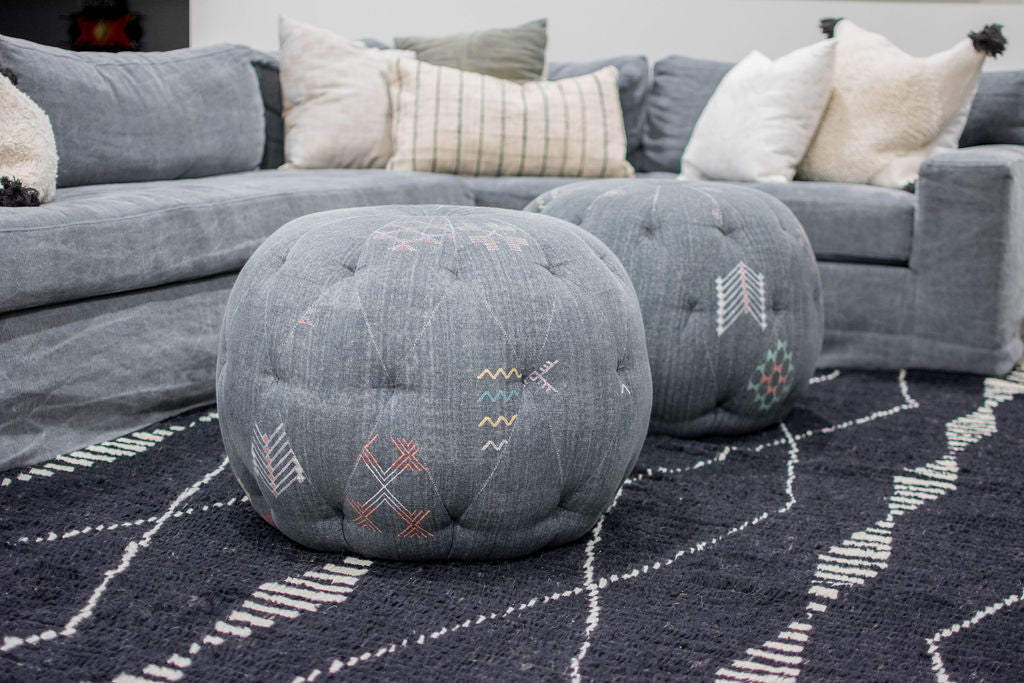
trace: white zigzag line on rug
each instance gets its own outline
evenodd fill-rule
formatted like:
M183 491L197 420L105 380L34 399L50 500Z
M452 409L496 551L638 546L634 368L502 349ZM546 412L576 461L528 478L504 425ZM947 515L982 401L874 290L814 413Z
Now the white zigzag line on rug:
M787 498L786 502L774 511L769 510L708 541L701 542L676 552L671 558L634 568L626 573L614 573L591 582L599 591L617 582L631 580L667 568L683 557L696 554L714 547L723 540L761 523L775 514L787 513L796 502L794 494L795 468L798 462L799 446L784 423L781 427L790 445L787 467L787 476L784 488ZM414 645L422 645L452 633L528 610L536 606L583 594L586 590L590 594L587 586L577 586L567 590L533 598L516 606L510 606L500 613L481 614L449 627L444 627L429 634L425 633L384 646L374 651L367 651L344 660L334 659L328 668L328 674L335 674L345 668L349 668L371 659L376 659ZM310 682L319 678L324 673L319 669L315 669L305 676L297 676L292 683ZM722 462L730 450L727 446L717 457L704 462Z
M225 637L245 639L251 637L253 628L271 628L275 623L275 618L295 619L303 612L316 612L322 603L337 604L345 601L372 564L370 560L347 555L340 565L329 563L308 571L297 577L288 577L279 582L265 582L243 601L240 609L233 610L227 618L216 622L211 633L206 634L190 644L185 654L173 653L161 664L149 664L142 669L143 676L122 673L113 679L114 683L157 683L153 677L167 681L177 681L185 676L185 670L191 666L204 646L216 647L226 643Z
M415 644L424 645L428 640L435 640L447 634L501 618L561 599L583 594L585 586L578 586L571 589L531 599L516 606L510 606L500 613L481 614L450 627L444 627L429 634L424 633L380 648L375 651L367 651L344 660L334 659L327 670L330 675L373 658L379 658ZM679 551L671 558L662 562L647 564L623 574L614 573L595 582L599 591L612 584L640 577L672 565L674 561L686 555L692 555L712 547L727 538L759 524L771 516L771 512L767 511L712 539ZM685 467L677 468L650 468L644 472L624 481L624 486L634 483L657 472L663 474L677 474L726 460L731 448L727 446L713 458L706 459ZM784 427L784 437L781 442L790 444L790 460L787 464L787 475L786 489L789 493L789 501L777 511L785 512L796 502L792 495L796 464L793 460L798 452L797 438ZM905 370L900 370L898 377L898 384L906 407L915 408L920 404L909 395ZM896 414L901 410L890 409L886 411L878 411L864 418L843 423L853 426ZM323 672L319 669L315 669L304 677L298 676L292 683L316 680ZM838 370L816 378L819 383L833 380L840 375ZM803 433L803 439L811 434Z
M938 683L951 683L951 679L942 660L939 643L957 633L968 630L984 619L1024 599L1024 589L1019 593L1013 594L976 612L973 616L949 627L943 629L926 640L932 661L932 669L936 676Z
M94 527L90 526L78 529L74 529L59 533L51 531L44 536L38 536L33 539L25 536L19 538L16 542L22 544L60 541L96 532L111 531L156 522L159 517L155 516L128 521L111 523L102 523ZM184 510L175 511L172 517L177 518L188 516L198 512L206 512L221 508L233 506L237 503L244 503L249 501L247 495L240 498L232 498L227 501L220 501L204 505L200 507L190 507Z
M127 570L139 552L148 547L152 538L173 515L179 505L195 494L206 484L224 471L229 464L226 456L218 466L181 492L158 519L152 527L143 534L141 541L131 540L125 548L118 565L104 573L104 578L94 590L85 604L62 628L60 632L51 629L25 637L5 636L0 651L9 651L26 644L36 645L41 641L55 640L58 636L65 637L75 635L80 624L90 618L96 606L113 579Z
M166 428L154 429L152 433L139 431L113 440L94 445L66 454L56 456L53 460L28 468L27 472L23 472L11 477L3 477L0 481L0 487L10 486L16 481L26 482L38 478L48 478L60 473L72 473L79 467L91 467L98 462L109 463L113 462L119 457L131 457L148 450L168 437L196 426L197 422L210 422L218 418L217 412L211 412L186 426L178 425L171 425Z
M584 555L584 588L588 593L588 612L584 634L584 640L576 655L570 660L570 676L573 682L577 683L581 680L580 665L590 647L590 637L599 624L600 609L599 598L600 588L594 579L595 548L601 540L601 533L605 519L618 503L624 490L624 486L620 486L612 502L599 519L591 533L591 538L587 544Z
M810 596L803 621L792 622L773 639L767 641L759 648L748 648L745 656L716 671L716 683L732 683L736 681L794 683L801 672L802 656L812 634L812 620L827 611L830 602L839 598L841 589L862 585L885 569L892 550L892 531L899 517L955 490L960 466L955 455L971 445L998 432L993 408L1024 392L1024 370L1017 369L1005 380L994 378L985 379L983 403L973 412L950 421L946 426L947 453L938 459L893 476L893 492L888 498L888 512L886 517L819 555L815 573L816 580L807 591Z

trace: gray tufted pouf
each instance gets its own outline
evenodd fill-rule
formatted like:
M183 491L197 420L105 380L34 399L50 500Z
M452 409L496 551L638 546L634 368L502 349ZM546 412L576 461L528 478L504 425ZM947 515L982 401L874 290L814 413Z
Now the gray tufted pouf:
M312 548L393 559L485 559L517 556L577 539L592 527L634 464L646 435L651 403L651 381L639 304L625 270L607 247L577 226L552 218L508 210L438 206L391 206L330 211L296 219L275 232L253 255L240 274L228 301L218 361L217 393L221 430L232 467L257 512L294 540Z
M628 270L641 303L654 385L651 431L686 437L754 431L782 420L812 376L823 341L823 306L818 268L806 235L791 211L778 200L753 188L717 183L697 183L674 180L599 180L563 186L540 196L525 209L577 223L610 247Z

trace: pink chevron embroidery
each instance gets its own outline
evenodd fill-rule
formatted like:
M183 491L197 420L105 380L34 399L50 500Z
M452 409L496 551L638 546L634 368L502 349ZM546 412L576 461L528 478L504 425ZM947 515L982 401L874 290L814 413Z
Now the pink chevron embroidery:
M305 473L289 443L283 423L267 436L255 423L251 443L251 458L256 477L273 496L277 497L294 483L305 481Z
M765 277L751 268L741 261L724 277L716 277L715 282L717 301L717 314L716 329L718 336L722 336L742 315L746 314L751 316L763 331L767 328L765 296Z
M425 466L417 459L416 455L419 450L417 445L410 440L396 439L391 436L391 440L399 451L400 455L394 462L391 467L392 469L426 471Z
M358 526L382 534L381 530L371 519L372 515L384 503L393 510L399 518L406 522L407 527L397 534L400 538L427 538L434 536L419 525L430 511L409 510L389 488L402 472L411 471L427 471L426 466L418 459L419 447L411 439L389 438L400 454L385 471L370 449L380 434L375 434L362 448L359 459L375 479L379 487L376 493L364 502L360 503L351 499L346 500L356 513L354 521Z
M559 361L558 360L554 360L548 362L528 375L528 381L539 382L545 389L545 393L550 392L557 393L557 389L549 383L545 376Z
M495 223L487 223L479 227L459 227L460 230L474 233L469 235L469 242L477 244L482 244L488 252L500 250L501 246L500 240L508 249L521 253L523 245L528 247L529 243L525 238L520 236L520 231L513 227L508 227Z
M347 501L357 513L357 515L354 521L359 526L369 529L378 533L382 533L380 529L371 519L372 514L377 510L379 506L372 506L365 504L361 504L350 499L346 499Z
M399 537L404 538L408 537L423 538L433 537L433 534L425 530L420 526L420 522L429 514L429 511L402 511L396 510L396 513L407 523L407 527L396 535Z
M400 226L392 227L393 224L385 226L374 231L373 239L394 242L389 251L418 251L414 245L434 245L439 244L445 239L451 239L453 234L446 221L433 218L409 218L403 219Z

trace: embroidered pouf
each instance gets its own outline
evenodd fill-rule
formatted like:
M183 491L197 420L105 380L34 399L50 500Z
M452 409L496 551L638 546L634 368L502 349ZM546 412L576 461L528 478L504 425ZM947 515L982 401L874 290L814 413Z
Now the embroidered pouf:
M783 419L813 374L823 341L822 291L816 261L804 231L792 212L777 199L753 188L724 184L645 179L628 181L604 180L565 185L536 198L526 210L569 220L601 239L619 258L630 275L641 304L654 386L651 431L681 437L739 433L761 429Z
M399 560L508 558L576 540L592 528L633 466L646 435L651 405L651 380L639 303L625 270L608 247L579 227L555 218L499 209L438 206L389 206L332 211L300 217L275 232L246 263L230 295L223 326L217 370L218 410L224 443L233 470L256 511L291 539L316 549Z

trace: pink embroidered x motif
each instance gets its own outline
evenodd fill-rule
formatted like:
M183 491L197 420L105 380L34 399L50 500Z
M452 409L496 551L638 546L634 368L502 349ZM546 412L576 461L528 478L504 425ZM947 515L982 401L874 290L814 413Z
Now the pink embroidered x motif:
M419 447L410 439L389 438L400 453L388 468L384 469L370 449L380 435L375 433L371 440L365 444L359 457L361 461L379 485L377 492L362 504L348 498L348 503L356 513L354 521L357 525L377 533L383 533L370 517L380 506L386 504L408 525L396 535L402 538L426 538L434 536L419 525L429 515L429 511L408 509L396 496L389 487L403 471L428 471L418 457Z

